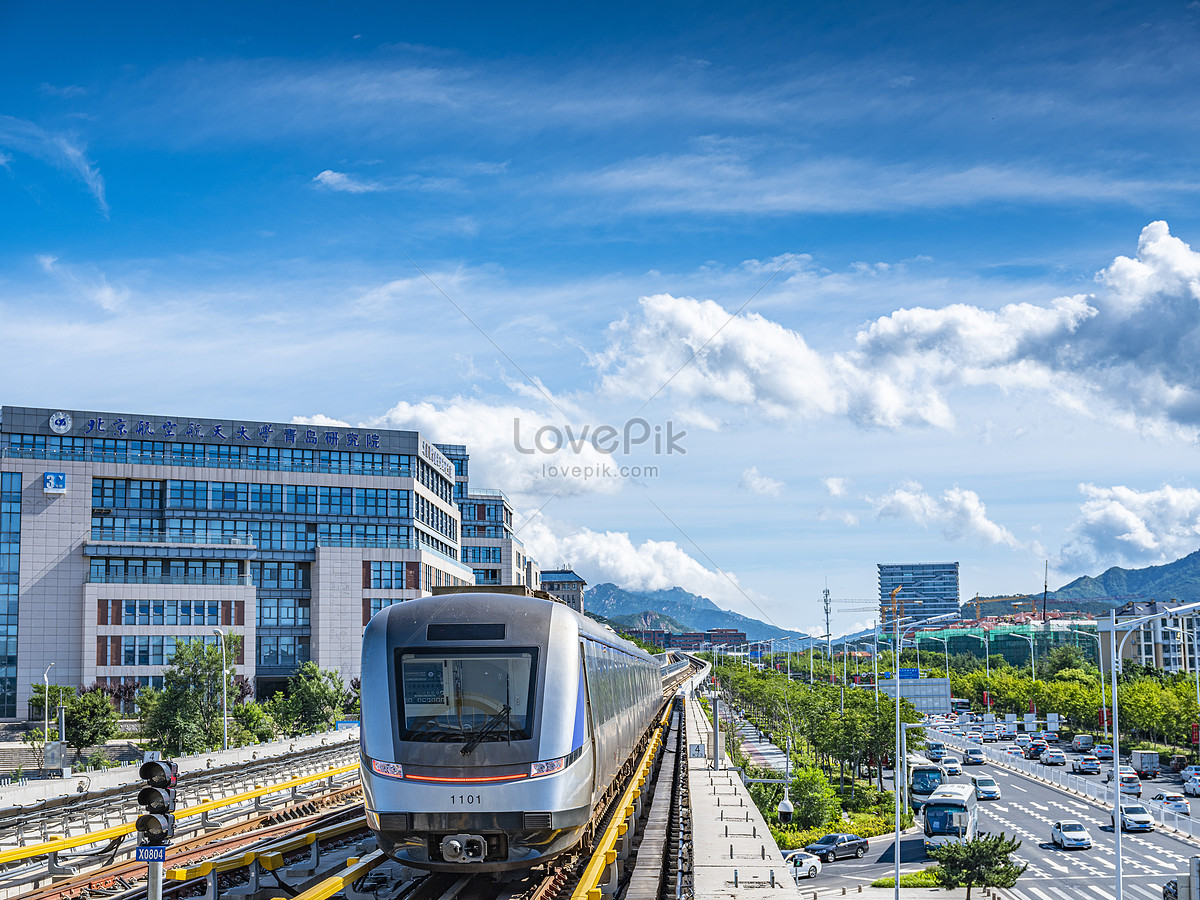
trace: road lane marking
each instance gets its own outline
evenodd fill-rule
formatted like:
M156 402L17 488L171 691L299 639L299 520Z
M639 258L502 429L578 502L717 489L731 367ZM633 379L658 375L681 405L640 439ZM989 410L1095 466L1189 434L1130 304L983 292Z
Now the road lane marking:
M1085 885L1105 900L1115 900L1114 895L1093 884L1094 885Z

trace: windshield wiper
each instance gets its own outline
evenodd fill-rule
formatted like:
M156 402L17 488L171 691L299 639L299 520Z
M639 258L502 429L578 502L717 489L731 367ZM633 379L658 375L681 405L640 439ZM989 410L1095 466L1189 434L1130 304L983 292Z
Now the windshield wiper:
M502 721L506 720L512 708L507 704L490 717L483 727L461 748L460 753L465 756L470 754L486 737L496 730ZM509 731L511 736L511 727Z

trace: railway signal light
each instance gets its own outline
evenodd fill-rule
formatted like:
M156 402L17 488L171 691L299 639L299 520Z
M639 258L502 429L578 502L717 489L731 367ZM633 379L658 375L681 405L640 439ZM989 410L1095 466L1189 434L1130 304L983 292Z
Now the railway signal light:
M135 827L139 834L141 844L152 846L166 845L174 835L175 826L176 786L178 779L178 765L170 760L152 760L143 763L138 772L145 784L138 794L138 802L145 811L138 817Z

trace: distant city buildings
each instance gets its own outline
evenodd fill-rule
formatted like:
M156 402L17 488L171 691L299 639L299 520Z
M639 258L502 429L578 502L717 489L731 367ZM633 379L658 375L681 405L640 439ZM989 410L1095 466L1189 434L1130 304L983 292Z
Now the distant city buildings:
M893 605L902 619L907 617L914 621L947 614L959 615L959 563L910 563L878 564L878 573L881 627L886 633L891 633L893 622ZM891 596L896 591L895 601Z
M664 630L646 629L631 630L625 633L645 643L661 649L678 649L686 651L702 651L725 645L747 644L747 636L745 632L734 629L715 628L702 632L673 633Z

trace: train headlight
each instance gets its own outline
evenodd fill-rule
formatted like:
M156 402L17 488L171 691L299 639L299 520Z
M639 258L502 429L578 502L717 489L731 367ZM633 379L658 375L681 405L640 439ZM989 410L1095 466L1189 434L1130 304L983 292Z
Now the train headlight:
M530 777L537 777L556 773L563 770L566 766L567 757L562 757L553 760L533 762L531 765Z
M382 776L397 778L403 778L403 769L401 764L376 760L372 760L371 765L372 771Z

